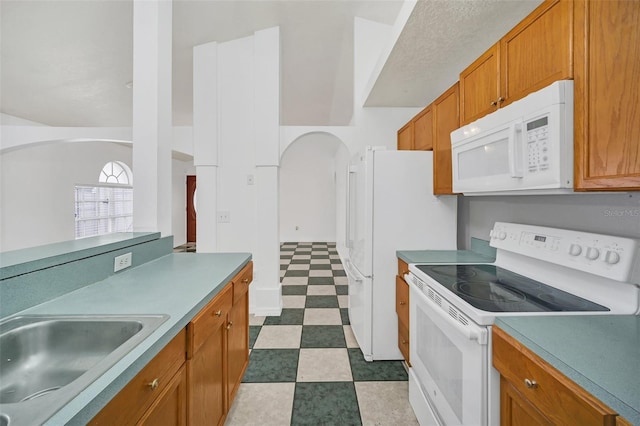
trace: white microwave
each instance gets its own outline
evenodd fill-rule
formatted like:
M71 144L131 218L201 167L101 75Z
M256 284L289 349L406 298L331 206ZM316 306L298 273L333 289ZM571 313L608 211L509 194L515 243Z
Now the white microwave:
M456 130L451 133L452 155L453 191L467 195L489 195L573 193L573 80L558 81L511 104Z

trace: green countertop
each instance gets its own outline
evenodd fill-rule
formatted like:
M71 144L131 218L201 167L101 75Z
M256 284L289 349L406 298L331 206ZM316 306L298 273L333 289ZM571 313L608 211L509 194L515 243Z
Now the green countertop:
M44 424L48 425L84 425L147 364L223 287L251 258L250 253L223 253L209 254L177 253L167 255L26 310L17 314L56 314L75 315L98 314L169 314L170 318L105 373L74 398Z
M547 316L501 317L496 319L496 324L561 372L633 424L640 425L640 316L624 315L574 315L570 316Z

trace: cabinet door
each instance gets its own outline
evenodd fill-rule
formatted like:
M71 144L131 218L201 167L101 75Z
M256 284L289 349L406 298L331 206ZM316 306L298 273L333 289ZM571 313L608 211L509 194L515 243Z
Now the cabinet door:
M575 2L575 112L575 126L574 131L575 145L575 188L579 190L640 190L640 74L640 7L640 2L623 0L613 1L580 1Z
M186 371L184 365L176 374L136 425L163 426L187 426L187 389Z
M408 328L409 324L409 288L407 283L400 277L396 275L396 312L398 317L398 321Z
M498 102L500 85L499 50L499 42L493 46L475 61L460 74L460 124L465 125L491 112L495 111L498 107Z
M248 324L249 317L248 310L248 293L244 293L241 299L233 305L229 314L229 321L227 325L228 353L228 405L227 409L229 409L247 367L249 359L249 347Z
M458 82L442 95L433 103L435 129L433 165L434 180L433 185L433 193L442 195L453 194L452 187L452 168L451 145L450 133L459 127L459 91Z
M413 119L414 133L414 143L413 150L433 150L433 114L432 107L428 106L418 115Z
M572 57L571 59L573 41L572 32L573 6L570 1L560 0L554 0L543 3L501 39L500 44L501 82L500 96L504 99L499 105L501 107L549 85L554 81L573 78Z
M414 126L413 121L410 121L398 131L397 136L397 150L413 150L414 134Z
M500 386L500 422L501 426L532 425L552 425L553 423L548 419L536 408L519 393L508 381L501 377Z

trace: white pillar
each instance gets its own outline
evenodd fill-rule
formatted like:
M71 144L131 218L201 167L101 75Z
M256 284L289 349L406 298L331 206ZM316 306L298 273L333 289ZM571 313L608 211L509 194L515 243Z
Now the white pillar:
M197 221L196 230L197 252L215 252L217 248L217 223L216 219L218 191L217 192L219 123L217 82L218 66L218 44L214 42L193 47L193 140L194 164L196 168L197 184Z
M132 130L133 142L134 202L134 231L160 231L164 237L171 234L172 186L171 178L172 104L171 98L172 78L172 0L134 0L133 5L133 122Z
M254 281L250 295L250 311L258 315L279 315L282 307L279 261L279 184L278 180L280 149L280 48L279 27L257 31L254 35L254 80L255 84L254 107L254 119L256 155L256 239L254 253Z

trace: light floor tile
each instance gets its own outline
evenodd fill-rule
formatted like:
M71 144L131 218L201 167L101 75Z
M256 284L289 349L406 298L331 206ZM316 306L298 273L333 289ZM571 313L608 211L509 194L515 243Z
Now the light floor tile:
M303 325L342 325L342 322L340 314L340 310L337 308L308 308L304 310L304 314Z
M280 270L280 278L283 278L286 272L286 270Z
M252 314L249 318L249 325L252 326L262 326L266 318L265 316L257 316Z
M339 307L342 308L348 308L348 295L339 295L338 297L337 295Z
M314 285L309 287L307 291L307 295L336 295L336 291L335 286L329 285Z
M336 285L348 285L348 278L346 277L334 277L335 286Z
M297 379L298 382L330 382L353 381L347 350L343 348L331 348L329 349L300 349Z
M305 255L295 254L297 255L293 255L292 260L309 260L311 259L311 255Z
M312 277L332 277L333 275L332 270L310 270L309 272L309 276Z
M330 260L328 259L311 259L311 264L330 264Z
M356 382L355 385L363 425L404 425L402 426L418 425L418 422L410 405L408 397L408 381L401 381L399 382Z
M282 285L307 285L308 283L308 277L284 277L282 280Z
M342 264L331 264L332 271L333 270L343 270L344 268Z
M283 265L288 265L290 263L290 259L280 259L280 264Z
M306 296L302 295L288 295L282 296L283 302L283 308L304 308L306 303Z
M345 339L347 348L359 348L359 346L354 334L350 325L343 325Z
M286 349L299 348L301 339L302 330L302 326L296 325L282 325L268 326L262 326L262 327L255 343L254 344L253 349Z
M330 259L340 259L339 255L330 255Z
M239 426L254 425L277 426L286 425L290 423L294 397L295 387L295 383L242 383L239 388L234 401L224 426Z
M288 266L288 270L308 270L310 269L310 265L308 264L292 264Z

